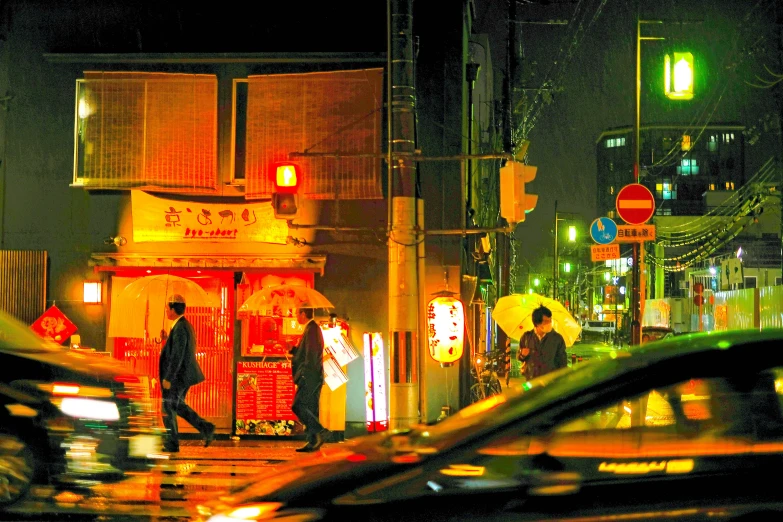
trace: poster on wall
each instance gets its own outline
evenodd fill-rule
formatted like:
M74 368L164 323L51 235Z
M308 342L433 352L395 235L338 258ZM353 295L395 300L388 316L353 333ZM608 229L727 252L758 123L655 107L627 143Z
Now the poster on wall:
M275 218L273 206L268 202L220 203L206 203L176 200L153 196L140 190L131 190L131 198L133 233L133 242L206 242L229 243L244 242L285 244L288 236L288 227L285 220Z
M295 391L291 371L291 363L287 360L274 360L270 361L237 361L237 381L235 435L257 435L290 436L301 432L301 427L291 409Z

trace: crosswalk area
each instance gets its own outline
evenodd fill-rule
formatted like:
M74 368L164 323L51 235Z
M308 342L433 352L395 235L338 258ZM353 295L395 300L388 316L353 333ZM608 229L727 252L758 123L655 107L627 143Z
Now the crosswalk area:
M0 520L99 520L103 521L136 520L189 520L199 502L231 489L248 481L271 472L288 459L224 458L194 457L186 454L182 456L176 455L149 471L132 473L120 482L75 488L69 487L41 486L33 487L25 499L0 514Z

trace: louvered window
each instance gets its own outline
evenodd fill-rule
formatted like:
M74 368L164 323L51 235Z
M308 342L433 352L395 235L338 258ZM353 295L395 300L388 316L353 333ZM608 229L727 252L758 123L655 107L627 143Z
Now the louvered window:
M245 179L247 199L259 199L269 197L273 191L271 168L274 163L289 160L289 152L322 153L323 157L300 157L295 159L301 167L302 179L300 193L311 199L382 199L380 155L383 88L383 69L364 70L256 76L247 79L246 110L238 125L245 121L244 131L239 127L237 135L244 138L244 143L237 143L240 172L235 172L235 180Z
M217 78L213 75L142 73L85 72L85 78L77 82L76 131L76 146L74 184L90 189L118 189L141 188L184 193L210 193L215 191L217 175Z

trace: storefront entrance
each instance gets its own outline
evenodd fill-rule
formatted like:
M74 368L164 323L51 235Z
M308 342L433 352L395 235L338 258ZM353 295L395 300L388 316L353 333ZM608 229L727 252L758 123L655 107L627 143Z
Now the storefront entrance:
M210 306L187 306L185 315L194 327L197 340L197 359L206 378L205 382L191 388L187 397L187 403L203 417L216 425L217 429L225 433L232 429L233 402L234 318L234 281L233 272L177 271L175 276L184 278L201 288L210 296ZM156 273L122 273L112 276L112 305L109 332L109 346L113 348L113 356L118 360L127 362L131 369L149 378L153 406L160 416L161 398L158 367L160 352L164 344L160 331L170 329L160 312L161 303L153 297L143 304L135 301L146 296L135 296L131 302L122 292L131 283ZM187 433L196 430L180 418L180 431ZM128 322L129 314L137 315L131 327L119 328L122 321Z

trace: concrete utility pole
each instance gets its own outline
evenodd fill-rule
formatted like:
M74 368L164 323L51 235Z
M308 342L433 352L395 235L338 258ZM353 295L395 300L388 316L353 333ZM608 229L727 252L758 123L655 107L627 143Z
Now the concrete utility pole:
M412 27L413 18L412 0L387 0L388 34L388 70L389 113L388 152L390 213L388 242L390 391L390 429L406 428L419 422L419 278L417 254L424 255L419 245L424 238L416 218L424 213L417 208L415 163L412 157L415 152L415 97Z

